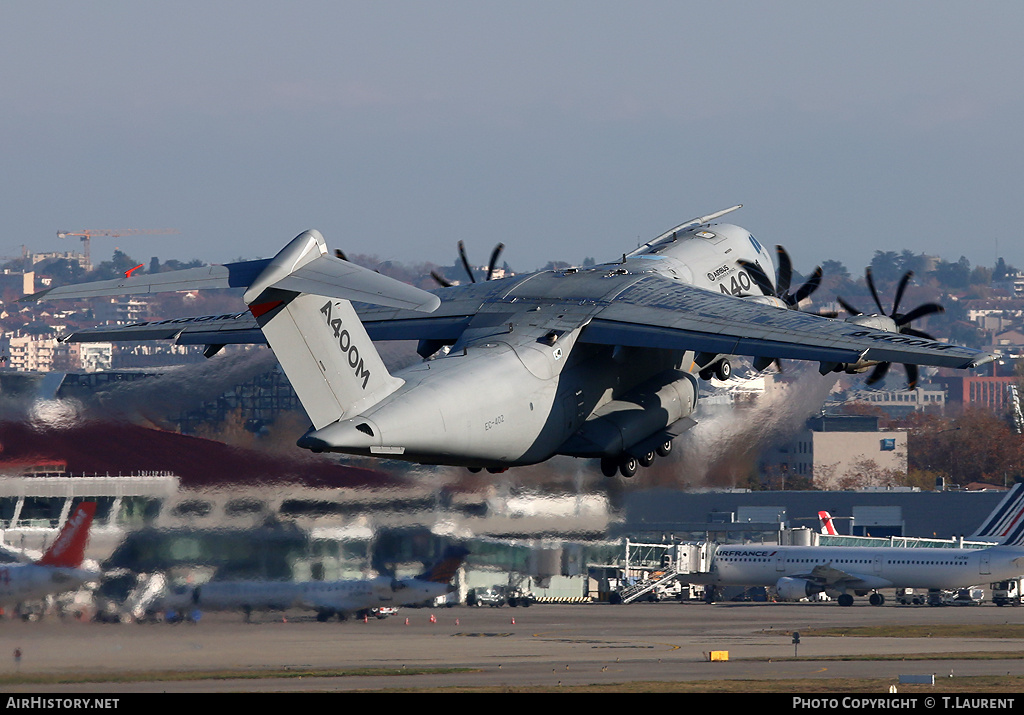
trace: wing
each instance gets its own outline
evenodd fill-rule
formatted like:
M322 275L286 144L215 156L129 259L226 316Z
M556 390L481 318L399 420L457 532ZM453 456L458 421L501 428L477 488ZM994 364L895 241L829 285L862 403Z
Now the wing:
M495 290L495 285L473 284L431 291L441 299L441 306L428 316L417 310L388 308L364 303L353 303L371 340L436 340L454 342L467 328L476 313ZM256 320L247 309L236 313L147 321L121 326L104 326L82 329L62 336L61 342L86 342L172 340L181 345L216 345L267 342ZM86 290L70 291L75 286L68 286L67 294L39 293L33 298L90 297L97 295L115 295L115 285L124 281L107 281L109 286L94 292L90 283L78 287ZM165 289L153 286L149 293Z
M893 584L887 580L880 577L846 572L829 564L819 564L808 574L798 576L818 583L827 588L871 589L891 587Z
M996 355L973 349L922 338L868 328L843 321L757 303L693 287L659 275L648 275L622 291L592 319L580 336L580 341L601 344L688 350L710 353L819 361L825 366L862 361L895 362L961 368L974 367L994 360Z

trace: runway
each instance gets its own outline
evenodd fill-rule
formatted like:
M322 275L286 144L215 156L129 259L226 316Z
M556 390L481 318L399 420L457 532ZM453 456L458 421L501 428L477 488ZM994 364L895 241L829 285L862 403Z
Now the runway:
M607 605L535 605L529 608L495 608L405 609L385 620L318 623L304 615L262 614L247 625L240 614L206 614L198 624L105 624L50 620L33 623L0 622L7 653L0 652L0 672L14 671L13 649L21 649L20 673L114 673L160 671L347 669L458 668L465 672L409 675L255 679L55 685L34 689L51 693L190 692L427 689L448 686L524 687L648 681L711 681L723 679L858 678L896 678L897 674L1024 675L1023 660L823 661L824 656L865 654L1021 651L1018 639L884 638L802 636L796 661L790 632L822 627L885 624L985 624L993 626L1024 621L1024 609L984 606L943 608L821 604L793 604L666 602L657 604ZM728 650L729 662L707 662L706 652ZM2 692L33 692L30 686L6 686Z

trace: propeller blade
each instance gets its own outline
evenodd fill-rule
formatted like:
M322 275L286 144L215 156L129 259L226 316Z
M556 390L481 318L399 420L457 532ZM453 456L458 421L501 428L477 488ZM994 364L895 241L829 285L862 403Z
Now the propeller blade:
M823 269L819 266L814 271L811 276L796 292L793 296L795 303L793 304L798 304L817 290L820 285L823 275Z
M460 240L457 245L459 256L463 266L470 278L471 282L475 283L476 281L469 263L465 250L464 243Z
M910 326L905 326L900 329L900 333L910 335L916 337L934 341L935 339L933 336L925 332L908 327Z
M852 315L861 315L862 313L859 309L855 308L843 299L837 295L837 300L844 309L845 310Z
M914 390L917 384L918 378L918 366L915 364L904 364L907 373L908 383L908 390Z
M903 296L904 291L908 283L913 275L913 271L908 270L900 279L896 292L890 317L895 318L898 313L898 308Z
M454 284L445 278L435 271L431 271L430 275L437 283L443 287L450 287Z
M884 378L889 368L890 363L884 362L877 365L867 379L865 384L872 385Z
M779 262L777 274L776 294L780 297L788 293L791 284L792 276L792 263L788 253L782 246L776 244L776 251Z
M495 247L491 255L486 276L486 280L490 280L499 257L504 247L504 243L498 243Z
M753 281L761 290L765 296L775 296L775 290L770 280L759 265L743 260L738 260L739 265L745 269Z
M872 273L869 266L865 271L866 281L875 302L879 310L879 314L883 315L887 315L887 314L881 303L876 289L874 283Z
M936 303L927 303L919 306L908 313L899 317L896 321L897 326L903 326L917 319L930 314L944 312L944 307Z

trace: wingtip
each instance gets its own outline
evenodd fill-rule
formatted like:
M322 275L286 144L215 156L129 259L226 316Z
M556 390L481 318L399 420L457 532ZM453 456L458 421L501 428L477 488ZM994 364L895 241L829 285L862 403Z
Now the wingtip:
M17 299L15 302L37 302L43 298L53 290L55 289L51 287L35 293L27 295Z

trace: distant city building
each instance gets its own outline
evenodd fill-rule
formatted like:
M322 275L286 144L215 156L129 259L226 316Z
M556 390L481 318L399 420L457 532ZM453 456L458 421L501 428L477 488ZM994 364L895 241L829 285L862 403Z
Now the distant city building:
M0 340L0 350L6 359L5 363L6 367L19 371L39 371L44 372L52 369L57 342L53 335L23 335L17 333Z
M991 284L993 289L1005 291L1016 298L1024 298L1024 272L1018 271L999 280L993 280Z
M777 472L783 476L790 475L811 479L817 489L841 489L854 482L857 486L885 486L871 482L885 479L894 474L905 474L907 470L907 432L878 429L878 417L858 415L824 415L807 420L805 428L788 443L771 449L762 459L762 469L767 473Z
M921 385L912 390L852 390L847 393L844 401L827 403L836 405L847 404L864 404L879 408L892 417L900 417L915 412L941 412L945 410L946 398L946 388L940 385Z
M950 376L933 378L936 382L942 384L947 389L947 402L972 407L983 407L998 413L1004 413L1009 408L1009 395L1006 387L1017 382L1018 378L1011 376L1000 377L994 376Z
M149 314L149 305L146 301L127 296L122 296L113 298L97 299L94 303L94 317L101 324L125 325L146 320Z

